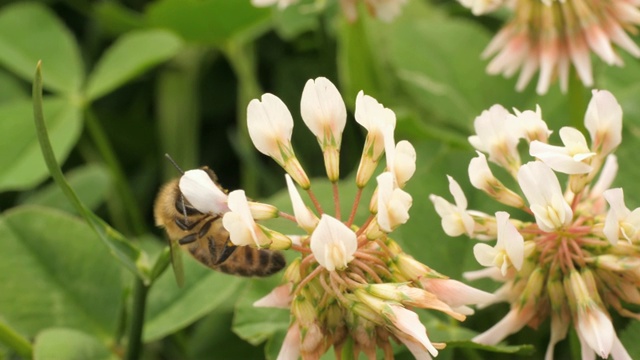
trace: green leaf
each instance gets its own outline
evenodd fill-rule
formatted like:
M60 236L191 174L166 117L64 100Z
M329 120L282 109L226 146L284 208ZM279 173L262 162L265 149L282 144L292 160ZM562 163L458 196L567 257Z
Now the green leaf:
M89 359L96 360L115 360L119 358L116 355L110 352L108 348L96 338L86 333L72 329L62 328L53 328L42 331L36 338L34 346L34 360L48 360L52 359L81 360Z
M0 174L0 190L20 190L32 188L48 177L47 168L42 158L37 139L35 128L32 120L33 112L30 100L0 104L0 168L4 170ZM58 161L62 162L76 143L82 130L82 125L79 109L67 101L59 98L49 98L44 101L44 111L46 115L46 123L50 131L52 145L57 156Z
M275 333L287 330L289 325L289 311L285 309L259 308L253 307L253 303L266 295L275 287L279 284L279 276L275 276L267 280L254 280L245 290L239 301L236 304L236 310L233 322L233 331L240 337L253 345L257 345L272 337Z
M108 253L97 237L85 223L56 210L38 207L19 207L5 213L0 219L0 278L3 290L0 294L0 315L18 331L31 337L43 329L53 326L64 326L89 332L103 339L109 339L115 332L122 305L123 278L121 268Z
M104 201L110 186L110 175L104 166L95 164L91 164L77 168L67 173L67 178L71 187L75 190L80 200L90 209L95 209ZM21 204L36 204L58 209L72 213L76 212L75 207L70 203L61 190L54 182L45 187L24 197Z
M94 100L110 92L155 66L171 58L180 50L182 43L180 39L171 32L163 30L142 30L128 33L119 38L104 54L97 64L93 72L89 75L86 92L88 100Z
M233 38L240 38L247 42L254 39L268 28L269 9L260 9L253 6L249 1L227 0L162 0L154 3L147 8L146 17L150 26L167 28L172 30L181 36L187 41L197 43L220 46Z
M29 340L27 339L21 334L4 322L4 318L0 317L0 359L4 359L3 355L4 349L2 345L5 344L10 348L20 355L25 358L32 358L33 348Z
M191 324L224 303L230 297L237 292L240 287L246 280L242 278L224 274L205 267L190 257L184 257L184 272L185 282L184 287L179 288L172 272L166 271L158 279L149 292L143 337L145 342L159 339Z
M299 1L283 9L276 7L272 7L275 30L281 38L288 40L292 40L303 33L317 30L320 24L320 16L322 13L322 9L315 9L316 6L314 2L306 1Z
M3 84L0 87L0 104L5 103L9 103L13 101L22 100L28 99L29 96L26 88L19 80L8 73L4 71L0 71L0 84Z
M142 15L115 1L109 0L97 2L93 8L94 19L99 22L100 26L110 33L116 35L120 35L133 30L141 28L144 26Z
M619 334L619 338L625 348L633 360L640 358L640 344L638 341L638 335L640 331L640 321L635 320L631 320L630 324L622 331Z
M43 61L47 78L43 85L50 90L73 94L78 92L83 80L84 68L76 41L71 33L52 11L42 4L33 2L17 2L5 7L0 11L0 63L29 82L33 79L33 68L39 60Z

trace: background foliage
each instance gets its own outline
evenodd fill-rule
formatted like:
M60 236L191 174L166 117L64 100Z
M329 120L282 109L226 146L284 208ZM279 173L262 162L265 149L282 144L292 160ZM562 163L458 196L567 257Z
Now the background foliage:
M37 2L15 1L0 6L0 257L0 359L26 358L109 359L141 356L145 359L251 358L275 357L288 324L288 313L250 308L250 304L279 282L277 276L265 281L237 278L211 271L186 258L186 285L179 289L167 265L166 239L152 222L153 199L162 183L178 174L162 155L168 152L184 169L207 165L216 170L223 185L231 189L243 187L252 198L268 198L288 210L282 171L254 150L248 138L244 113L249 100L269 91L284 99L296 119L293 143L303 164L312 176L323 176L319 147L298 118L300 94L307 79L325 75L338 85L351 112L343 143L341 166L346 177L356 167L363 140L362 130L351 120L357 91L364 90L398 114L396 138L411 140L418 152L418 171L407 187L414 199L410 222L393 234L412 255L444 274L460 279L463 271L478 269L467 238L447 238L428 198L429 193L448 194L445 173L456 177L466 191L471 207L492 212L494 205L479 192L471 191L466 175L467 163L475 155L466 139L471 132L474 117L494 103L525 110L540 104L546 121L556 130L566 124L580 127L590 91L573 86L570 97L553 88L545 97L536 96L531 86L523 93L514 92L514 81L486 75L479 55L502 22L502 14L475 19L453 1L411 0L397 20L387 25L362 13L358 22L348 24L332 1L320 10L307 0L284 10L252 8L248 0L128 0L114 1L53 0ZM625 68L596 67L597 87L612 90L625 111L623 144L618 152L621 172L615 185L634 189L640 172L633 155L640 144L639 62L623 54ZM55 156L77 200L69 201L70 190L52 182L41 153L33 116L30 88L38 60L42 60L44 118ZM423 313L432 341L463 340L489 327L506 313L504 305L480 311L461 326ZM527 330L508 339L510 344L533 344L538 350L533 354L525 347L500 347L505 356L453 344L439 358L511 357L513 352L540 359L548 338L547 324L538 332ZM640 358L633 334L636 323L620 336L630 352ZM627 192L627 203L632 209L640 205L640 193ZM569 354L570 346L578 346L575 338L558 346L557 354ZM342 192L353 191L353 182L346 181ZM317 187L319 197L330 188ZM489 291L492 283L477 283ZM143 348L132 347L140 337Z

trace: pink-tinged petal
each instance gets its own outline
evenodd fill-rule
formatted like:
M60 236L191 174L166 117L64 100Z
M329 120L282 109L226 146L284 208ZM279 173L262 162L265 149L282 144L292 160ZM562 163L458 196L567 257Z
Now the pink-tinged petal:
M592 90L592 98L588 106L585 116L585 126L589 132L593 145L593 151L597 151L601 154L608 154L614 150L621 142L622 134L622 108L612 94L605 90Z
M428 350L422 344L415 340L411 337L407 336L397 335L396 337L407 347L412 354L416 360L431 360L433 359Z
M304 203L291 178L287 173L285 176L288 190L289 194L291 200L295 218L298 225L306 231L310 233L316 226L318 222L318 219Z
M267 93L261 96L261 100L253 99L249 104L247 110L247 123L250 137L255 147L262 153L273 158L282 165L284 159L281 153L281 145L289 146L293 128L293 119L287 107L277 96Z
M252 306L256 307L284 308L289 308L291 304L292 298L292 284L291 282L281 285L280 285L275 288L268 294L262 298L254 302Z
M318 263L330 271L337 269L343 269L354 258L354 254L357 249L357 243L356 234L344 224L338 220L328 215L323 214L315 230L311 235L310 244L311 249Z
M297 360L300 355L300 331L298 323L294 322L289 328L286 335L279 353L277 359L278 360Z
M611 350L611 357L615 360L632 360L632 358L626 350L623 345L620 341L618 337L614 333L614 339L613 344Z
M508 314L491 328L473 338L472 341L481 344L490 345L494 345L498 343L508 336L522 329L531 319L535 314L534 309L526 308L522 309L514 308L510 310Z
M603 311L598 306L590 306L585 309L579 309L577 322L575 327L580 338L599 356L606 359L609 355L613 346L615 335L615 330L611 321Z
M456 280L450 279L426 278L421 278L420 281L424 288L426 290L436 295L437 297L448 305L455 309L464 305L485 303L493 300L495 296L492 294L475 288Z
M323 77L319 77L314 80L308 80L303 90L301 101L301 115L306 125L318 139L321 144L329 145L330 144L340 147L342 134L346 123L346 106L338 90L332 82Z
M179 181L179 185L180 191L187 201L196 209L200 212L206 214L221 214L229 211L227 204L227 195L217 186L206 172L199 169L186 171Z
M432 356L437 356L438 352L436 348L432 344L427 335L425 326L420 321L416 313L405 308L404 307L391 304L389 306L394 316L388 316L394 326L404 333L417 341L428 350Z

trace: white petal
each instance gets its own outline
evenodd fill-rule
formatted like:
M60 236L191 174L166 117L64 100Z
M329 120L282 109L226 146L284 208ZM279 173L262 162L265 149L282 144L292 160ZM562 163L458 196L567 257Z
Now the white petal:
M449 183L449 190L454 198L455 203L459 208L463 209L467 209L467 200L460 186L454 178L448 175L447 176Z
M593 306L588 308L585 312L578 312L578 320L576 324L576 329L580 337L602 358L608 358L612 348L615 335L615 331L611 322L604 312L597 307Z
M498 230L498 243L501 243L505 249L510 261L517 270L521 270L524 259L524 242L523 237L509 220L509 214L505 212L496 212L496 219Z
M425 290L426 290L434 294L441 300L450 306L455 309L464 305L485 303L493 300L495 296L492 294L475 288L456 280L450 279L426 278L419 279Z
M395 128L396 122L395 113L391 110L386 108L374 98L364 94L361 90L357 96L356 101L355 118L358 123L370 132L376 129L381 129L383 125L389 125Z
M204 170L197 169L186 171L179 181L179 185L180 191L187 201L195 208L202 213L221 214L228 211L227 203L227 195L218 187Z
M409 141L403 140L396 144L395 151L395 155L394 172L399 185L401 187L412 177L416 169L416 151L412 144Z
M278 360L297 360L300 355L300 331L298 323L294 322L289 328L286 335L279 353L277 359Z
M394 305L390 305L394 315L391 319L395 326L401 331L415 339L427 349L432 356L437 356L438 352L436 348L431 343L427 336L426 329L419 319L415 312L408 310L403 307Z
M296 221L300 227L307 231L307 232L311 232L316 226L318 222L317 218L309 209L304 203L291 178L287 173L285 176L288 190L291 200Z
M618 164L616 155L610 154L606 159L605 163L600 173L600 175L596 183L592 188L589 196L592 198L596 198L600 196L606 190L610 187L617 174L618 168Z
M270 156L278 161L282 160L279 144L289 144L291 138L293 127L293 119L287 107L277 96L267 93L261 96L261 101L254 99L249 103L247 110L247 123L250 137L255 147L263 154Z
M318 263L330 271L344 268L354 257L353 255L357 249L357 241L356 234L344 224L338 220L328 215L323 214L315 230L311 235L310 246L313 253Z
M526 311L514 308L509 311L509 313L491 328L473 338L472 341L478 343L488 345L495 345L511 334L515 333L524 327L534 315L534 311Z
M486 157L482 152L476 151L479 157L472 158L469 164L468 172L471 184L476 188L480 190L486 189L490 180L495 179L489 167Z
M258 300L253 303L253 307L260 307L283 308L289 308L291 303L292 297L292 283L285 283L287 284L280 285L273 289L270 293Z
M612 94L605 90L592 90L592 98L588 106L585 116L585 126L591 135L592 143L602 143L602 153L608 154L620 144L622 135L622 108Z
M473 249L474 255L476 259L481 265L486 266L494 266L494 261L498 253L495 248L487 244L481 243L477 243Z
M251 213L245 194L243 190L235 190L229 194L228 201L228 205L231 211L225 214L223 218L223 226L229 231L231 242L238 246L247 245L255 245L259 246L264 245L265 241L256 231L256 225Z
M303 90L301 101L301 115L305 123L318 139L324 139L328 129L330 134L336 142L338 149L340 145L342 133L346 123L346 106L338 90L332 82L323 77L319 77L314 80L308 80Z
M630 214L630 210L625 206L623 192L622 188L613 188L615 189L610 189L603 192L603 196L609 204L610 208L605 220L603 231L604 234L611 244L615 245L619 239L620 221L625 219Z

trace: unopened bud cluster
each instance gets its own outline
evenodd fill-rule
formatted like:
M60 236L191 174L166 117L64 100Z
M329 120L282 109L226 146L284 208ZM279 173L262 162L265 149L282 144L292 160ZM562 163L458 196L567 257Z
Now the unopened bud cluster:
M585 116L585 125L590 137L589 142L579 130L569 127L560 128L559 135L562 145L551 145L548 141L551 132L544 121L540 110L510 113L501 106L495 105L475 119L476 134L468 139L479 153L469 164L470 183L504 205L530 214L529 219L513 220L507 211L497 211L494 216L467 208L467 201L458 183L450 177L450 190L455 200L453 204L435 194L431 196L446 233L451 236L465 235L483 241L474 246L475 257L486 269L464 274L470 280L487 277L503 283L492 302L504 301L512 304L509 313L489 330L475 337L474 341L485 344L496 344L527 325L536 328L547 318L551 317L551 337L545 358L553 359L555 344L565 338L570 326L574 327L580 340L583 358L606 357L610 355L615 359L631 359L616 335L610 312L615 311L626 317L640 319L640 315L628 309L628 305L640 305L640 208L632 211L625 206L622 188L609 189L617 172L617 163L613 152L621 142L622 124L622 109L610 92L594 91ZM504 168L514 179L521 189L512 189L494 175L489 163ZM524 164L517 149L519 142L526 142L532 159ZM562 187L557 174L567 180Z
M435 357L444 344L432 343L413 308L431 309L445 313L460 321L474 311L465 305L491 301L493 295L477 290L436 272L404 252L388 234L408 220L412 197L402 188L415 172L416 152L408 141L394 141L395 113L361 91L356 98L355 120L368 131L354 185L357 189L355 199L350 199L351 211L343 218L340 212L339 173L339 157L342 134L347 118L346 107L336 87L326 77L307 81L302 94L301 113L303 121L316 137L322 151L327 178L332 185L334 208L329 211L323 209L312 190L312 182L296 157L291 141L293 118L285 104L276 96L267 94L250 102L247 113L249 134L257 149L275 160L286 172L285 178L294 214L284 213L273 206L248 201L243 190L235 190L227 195L201 170L187 171L181 180L180 188L186 199L201 212L223 214L223 224L235 245L274 249L292 249L302 255L290 264L284 274L283 283L255 304L255 306L289 308L291 316L291 324L279 355L279 359L317 359L332 347L339 354L347 339L352 342L355 354L362 352L370 358L376 358L376 349L381 348L387 358L393 358L391 341L402 343L418 358ZM361 224L353 223L364 189L373 177L384 155L386 164L384 170L375 176L376 188L371 199L364 203L370 211L369 217ZM291 220L299 226L301 235L285 235L259 223L262 220L279 216ZM310 207L305 204L297 187L303 189L310 201Z

